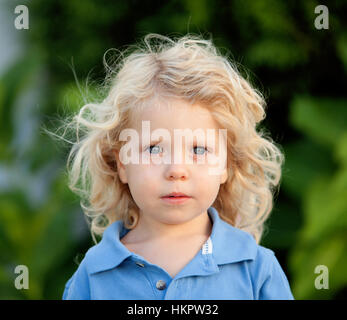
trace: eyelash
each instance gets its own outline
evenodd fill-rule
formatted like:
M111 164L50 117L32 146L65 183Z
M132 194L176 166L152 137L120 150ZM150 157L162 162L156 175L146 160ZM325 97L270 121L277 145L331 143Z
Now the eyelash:
M208 148L201 146L195 146L192 148L203 148L206 152L210 152L208 149ZM145 149L146 152L149 148L153 147L158 146L160 145L154 144L155 145L151 145ZM205 155L203 154L195 154L198 155ZM152 154L151 152L150 154Z

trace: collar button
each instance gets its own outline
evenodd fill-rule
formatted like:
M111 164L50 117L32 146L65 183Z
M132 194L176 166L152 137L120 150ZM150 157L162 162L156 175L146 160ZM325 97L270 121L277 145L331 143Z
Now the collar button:
M158 280L156 283L156 288L159 290L164 290L166 288L166 284L165 281L161 280Z
M145 267L146 266L142 263L138 261L134 263L137 263L135 264L141 267Z

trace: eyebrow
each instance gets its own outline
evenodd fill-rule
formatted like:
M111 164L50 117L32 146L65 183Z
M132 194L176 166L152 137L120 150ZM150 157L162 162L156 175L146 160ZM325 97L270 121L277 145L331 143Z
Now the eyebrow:
M162 142L163 138L162 140L162 137L159 139L154 140L150 139L150 144L156 144Z
M142 145L145 147L147 147L151 145L155 145L162 141L162 136L161 139L158 139L154 140L150 139L149 143L145 144L144 145L142 140L141 138L139 142L141 147Z

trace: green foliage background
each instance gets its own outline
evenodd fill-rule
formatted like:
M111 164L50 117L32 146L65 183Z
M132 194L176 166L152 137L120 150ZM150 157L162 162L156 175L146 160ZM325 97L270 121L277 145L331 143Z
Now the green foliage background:
M21 3L27 5L30 15L30 30L18 30L24 50L0 77L0 299L61 299L66 280L72 275L85 251L93 244L77 198L67 187L65 168L68 146L53 140L42 131L42 127L55 128L58 115L66 116L78 109L83 103L71 66L82 85L87 77L93 80L88 90L91 95L97 91L96 85L105 76L101 57L110 48L124 49L126 45L132 44L150 32L172 35L182 35L188 32L212 36L215 43L224 53L230 53L232 59L243 65L253 84L265 94L268 103L267 116L263 124L271 133L274 140L282 146L286 159L280 191L261 244L274 250L288 277L296 299L338 299L347 297L347 103L346 89L347 55L347 30L343 12L347 12L347 1L329 0L329 30L317 30L314 26L316 1L234 0L109 1L105 0L43 0L21 1L6 1L8 14L15 19L14 8ZM27 265L30 273L30 289L17 291L14 286L16 265ZM317 276L314 271L319 264L329 268L329 290L317 290L313 284ZM1 44L0 55L7 49Z

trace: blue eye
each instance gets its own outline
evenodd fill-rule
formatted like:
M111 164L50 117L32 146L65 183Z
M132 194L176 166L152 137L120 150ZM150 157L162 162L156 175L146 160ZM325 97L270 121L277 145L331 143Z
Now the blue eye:
M202 155L206 152L204 151L208 152L208 149L205 147L197 146L195 147L194 148L194 149L198 149L199 151L198 150L198 155ZM202 152L204 153L201 153Z
M150 153L153 154L153 153L151 152L152 148L156 148L156 150L160 151L160 147L162 149L160 146L156 145L152 145L147 148L148 149L149 148L150 149ZM155 153L154 154L158 154L159 153Z

